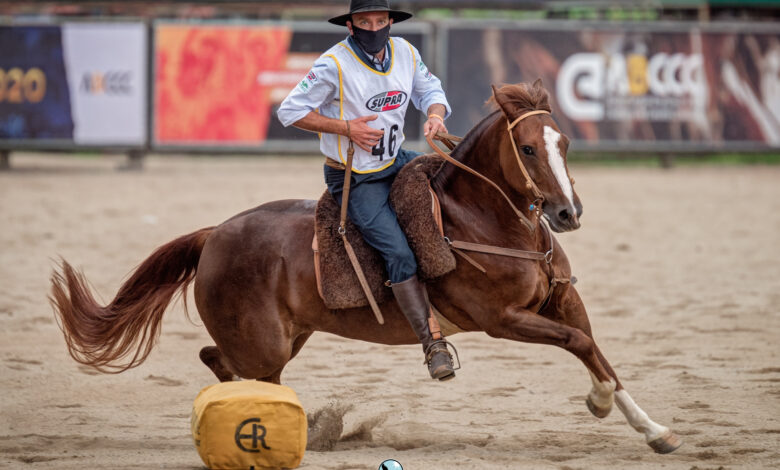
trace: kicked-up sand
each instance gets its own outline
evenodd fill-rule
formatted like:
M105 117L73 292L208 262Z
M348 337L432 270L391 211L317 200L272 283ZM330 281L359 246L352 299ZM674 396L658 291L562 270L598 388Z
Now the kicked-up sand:
M780 167L680 167L672 169L572 166L584 208L581 230L557 236L569 257L599 345L634 399L654 420L675 430L686 443L672 455L655 455L617 409L601 421L590 414L583 401L591 386L585 367L571 355L555 347L515 343L476 333L453 335L463 366L455 380L439 384L428 379L418 346L386 347L316 333L285 370L281 381L296 390L310 418L317 414L318 439L305 455L301 469L376 469L384 459L395 458L407 469L758 469L780 468ZM200 389L216 380L198 358L199 348L212 343L192 304L190 323L179 302L167 311L158 345L144 365L118 375L101 374L70 359L47 298L50 274L61 256L83 271L103 301L110 300L128 273L160 245L180 235L218 223L243 210L274 199L318 197L324 189L320 158L224 158L150 157L143 172L116 172L121 159L23 153L13 158L13 170L0 176L0 469L203 468L189 433L191 403Z

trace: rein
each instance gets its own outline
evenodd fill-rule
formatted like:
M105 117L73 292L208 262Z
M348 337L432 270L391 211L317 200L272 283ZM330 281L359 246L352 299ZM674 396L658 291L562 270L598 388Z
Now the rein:
M534 197L534 201L529 207L530 212L535 214L538 219L541 214L541 206L544 200L544 196L532 179L521 159L519 154L512 130L519 122L530 116L541 114L552 114L548 111L542 110L535 110L522 114L510 123L507 118L507 130L518 165L526 181L526 188L532 191ZM535 228L535 224L517 208L504 191L494 182L480 173L452 157L433 142L433 137L429 135L425 137L428 143L438 155L446 161L478 177L489 184L500 193L509 206L510 206L521 222L529 231L533 232ZM438 133L435 137L443 142L452 151L455 145L451 141L459 142L463 139L453 135L442 133Z
M545 252L528 251L454 240L444 236L445 240L453 251L462 257L480 271L486 274L486 269L461 250L532 260L543 261L550 267L550 284L547 294L537 310L544 308L549 301L555 288L559 284L572 282L569 278L556 277L552 262L554 251L554 243L551 229L542 223L544 229L549 235L549 250ZM544 196L532 179L520 157L512 130L518 123L529 116L541 114L551 114L544 110L535 110L521 115L510 123L507 118L507 128L518 165L526 180L526 188L533 192L535 200L528 208L540 219L541 205L544 200ZM478 177L488 183L498 191L513 210L523 225L531 231L535 230L535 225L515 206L503 190L494 182L480 173L452 157L433 142L431 136L427 136L426 140L438 155L446 161ZM456 145L452 142L461 142L462 138L446 133L437 133L436 138L444 143L452 151ZM435 201L434 206L439 206L435 192L431 188L430 192ZM443 233L443 225L439 228Z
M353 157L354 155L354 148L352 139L350 137L348 146L347 159L344 178L340 218L340 223L338 231L342 238L345 249L357 277L376 319L380 325L384 324L384 319L381 311L372 293L367 279L361 267L353 248L349 242L346 233L346 226L351 179ZM347 121L347 128L349 134L349 121Z
M556 284L569 281L568 279L556 278L552 261L554 245L550 229L545 227L549 235L550 249L546 252L534 252L466 242L445 238L450 248L482 272L486 273L485 268L461 250L479 252L532 260L544 260L551 270L550 288L545 299L539 308L543 308L551 296ZM383 315L371 291L370 287L352 246L347 239L346 230L347 211L349 198L354 150L353 142L351 138L349 140L342 197L340 220L338 231L342 238L346 252L379 325L384 323ZM531 178L520 157L512 130L518 123L527 117L539 114L551 114L547 111L535 110L521 115L512 122L507 121L507 129L519 167L526 180L526 187L533 192L535 199L528 209L539 219L541 214L541 205L544 200L543 195ZM473 169L451 157L434 144L430 135L425 138L436 153L446 161L478 177L489 184L500 193L518 217L522 224L532 233L537 226L515 206L503 190L493 181ZM453 141L458 142L463 138L438 132L437 136L451 151L456 147ZM438 322L432 314L429 319L438 330ZM346 121L348 137L350 133L349 121ZM436 200L436 194L431 190L432 197Z

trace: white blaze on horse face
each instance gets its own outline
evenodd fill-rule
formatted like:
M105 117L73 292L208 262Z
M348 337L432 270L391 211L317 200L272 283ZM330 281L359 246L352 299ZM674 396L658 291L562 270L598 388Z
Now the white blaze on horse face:
M644 411L635 403L626 390L615 391L615 401L618 407L625 416L630 425L636 430L645 434L646 441L650 442L667 434L670 432L668 428L652 421Z
M562 135L548 126L544 126L544 134L545 148L548 155L548 162L564 194L570 202L572 214L576 214L576 210L574 206L573 195L573 190L570 179L567 174L564 162L558 144Z

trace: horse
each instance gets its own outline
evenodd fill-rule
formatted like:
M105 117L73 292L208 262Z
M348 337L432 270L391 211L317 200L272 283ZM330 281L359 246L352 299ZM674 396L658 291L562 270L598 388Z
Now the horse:
M186 297L187 286L194 281L194 299L201 319L216 345L203 347L199 356L221 382L239 377L281 384L281 373L315 331L386 345L416 344L418 340L394 300L383 304L384 324L375 323L369 307L330 311L318 295L311 246L314 229L314 200L277 200L243 212L216 226L204 228L162 245L136 269L107 306L97 304L84 277L63 259L52 275L51 301L70 353L76 361L113 374L137 366L147 358L159 335L163 313L177 293ZM553 120L547 92L538 79L534 84L522 83L493 88L493 111L476 125L450 155L459 165L446 164L430 181L440 200L444 232L449 238L487 245L554 254L544 260L522 260L494 253L472 252L469 258L485 268L485 273L469 263L458 263L455 270L427 284L431 302L447 320L464 331L487 333L491 337L559 346L579 358L591 375L592 387L585 400L589 411L599 419L608 415L615 402L630 424L656 453L672 453L682 442L670 429L651 420L629 395L594 340L585 307L571 282L551 283L552 278L570 279L571 270L567 257L542 220L556 233L577 229L583 208L569 175L566 157L570 142ZM458 167L466 166L490 180L491 184Z

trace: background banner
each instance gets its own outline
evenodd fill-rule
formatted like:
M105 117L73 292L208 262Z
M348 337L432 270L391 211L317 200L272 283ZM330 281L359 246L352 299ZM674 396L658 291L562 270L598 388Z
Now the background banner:
M62 28L62 33L73 119L75 125L74 138L76 144L141 145L146 143L147 115L147 37L145 24L140 23L65 23Z
M242 24L238 25L157 23L155 27L155 70L154 145L217 148L240 148L277 144L276 148L316 150L317 135L291 127L285 129L276 118L276 110L283 99L308 73L313 63L325 50L346 37L346 29L302 23L282 24ZM421 123L419 113L415 109L407 114L406 137L411 140L419 140ZM419 32L402 32L403 37L423 51L423 34Z
M147 141L147 35L144 23L67 23L53 26L16 26L0 27L0 129L0 143L10 144L21 142L28 146L55 142L63 147L84 145L113 146L145 146Z
M271 114L271 87L263 81L266 74L280 73L284 70L291 34L290 29L282 26L227 26L166 24L155 27L156 61L155 142L161 144L187 144L206 143L236 145L258 145L265 141Z
M580 141L578 148L638 150L744 148L780 147L780 32L722 32L693 29L684 32L670 31L659 24L640 29L628 25L610 25L580 28L483 26L450 26L446 31L447 94L455 111L449 125L456 134L466 133L487 111L482 104L490 97L489 84L530 82L540 77L550 94L555 119L565 134Z
M0 99L0 141L36 139L72 139L74 125L71 114L71 103L67 82L60 26L0 26Z

